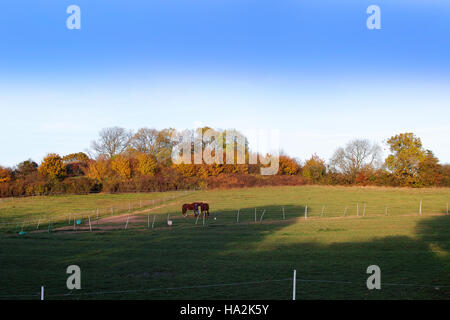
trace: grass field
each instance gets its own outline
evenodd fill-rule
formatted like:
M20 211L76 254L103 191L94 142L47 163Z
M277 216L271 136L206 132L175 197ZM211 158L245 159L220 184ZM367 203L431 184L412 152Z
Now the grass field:
M303 187L277 187L167 193L41 197L0 200L0 241L0 299L37 299L40 286L45 285L47 299L292 299L292 271L296 268L298 281L297 299L450 299L450 218L447 214L447 204L450 200L450 189L357 188L307 186ZM183 218L180 212L181 203L204 200L210 203L211 216L205 219ZM66 288L66 267L72 264L80 265L82 272L82 290L70 291ZM366 268L374 264L381 267L382 290L368 290L366 286ZM74 232L68 220L75 217L84 223ZM87 217L92 220L92 233L87 226ZM172 227L167 226L168 214L173 223ZM133 216L125 231L128 215ZM98 208L100 213L98 222L95 215ZM422 215L418 213L422 201ZM17 235L23 229L27 234ZM43 223L36 231L39 220ZM149 227L155 218L154 228Z

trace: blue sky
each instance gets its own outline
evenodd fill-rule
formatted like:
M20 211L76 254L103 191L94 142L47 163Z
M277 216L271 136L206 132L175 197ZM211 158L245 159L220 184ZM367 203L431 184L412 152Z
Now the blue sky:
M255 129L279 129L281 149L304 160L316 152L327 160L335 149L353 138L368 138L380 144L395 133L410 131L421 137L425 148L433 150L442 162L450 162L450 32L450 2L437 0L381 1L349 0L345 1L301 0L180 0L114 1L96 0L46 1L17 0L4 3L0 11L0 109L3 120L0 129L0 165L13 165L28 158L40 161L48 151L63 154L86 150L101 128L115 125L133 129L145 126L159 128L172 127L183 129L203 124L218 128ZM81 7L81 30L68 30L65 23L68 16L66 9L71 3ZM368 30L366 8L373 3L381 7L381 30Z

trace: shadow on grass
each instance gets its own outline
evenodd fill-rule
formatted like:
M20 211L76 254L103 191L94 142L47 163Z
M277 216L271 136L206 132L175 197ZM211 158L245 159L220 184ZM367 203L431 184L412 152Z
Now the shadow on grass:
M308 226L309 220L294 234L289 231L285 236L295 241L275 243L261 250L258 245L268 237L296 223L298 219L304 217L305 207L285 205L285 220L280 206L257 207L257 223L254 217L254 208L240 208L240 222L237 223L237 210L212 212L206 227L194 224L194 218L183 218L175 210L170 214L176 218L174 228L160 227L154 230L134 229L102 233L68 234L45 234L22 237L6 237L1 244L2 274L0 278L0 287L9 289L4 293L17 294L33 292L42 285L46 285L49 298L58 299L72 298L89 299L290 299L292 270L297 269L298 284L297 299L448 299L450 290L442 285L450 286L449 269L450 218L445 216L422 218L415 227L416 237L390 236L369 241L359 241L322 243L306 232L311 230L319 236L324 234L332 239L347 231L343 226ZM65 286L67 275L65 271L69 264L77 264L82 268L83 289L72 296L60 296L68 291ZM380 266L382 274L382 289L369 291L366 286L366 268L374 264ZM243 282L255 282L245 285L213 286L201 286L215 284L234 284ZM92 295L86 293L137 290L128 292ZM387 227L390 220L384 219L381 227ZM281 282L263 282L276 279ZM265 212L261 223L261 212Z

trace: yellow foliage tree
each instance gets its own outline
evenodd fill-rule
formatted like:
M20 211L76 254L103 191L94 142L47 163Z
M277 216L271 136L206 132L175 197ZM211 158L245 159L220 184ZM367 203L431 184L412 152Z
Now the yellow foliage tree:
M132 174L132 169L130 160L125 156L120 154L114 157L111 162L111 166L112 170L118 174L120 176L125 179L130 179Z
M136 156L137 160L137 168L139 172L143 175L148 176L152 176L155 174L156 166L156 162L155 157L149 154L141 153Z
M110 165L109 159L107 159L104 157L100 157L96 160L92 161L90 161L87 173L87 176L91 178L95 179L101 182L104 182L108 176L109 175Z

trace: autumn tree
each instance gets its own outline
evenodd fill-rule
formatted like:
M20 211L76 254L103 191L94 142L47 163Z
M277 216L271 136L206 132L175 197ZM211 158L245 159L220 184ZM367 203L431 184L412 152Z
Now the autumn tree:
M32 160L30 159L29 159L18 164L15 169L13 174L17 177L21 177L22 178L32 174L38 171L38 164Z
M110 128L106 128L101 130L99 134L100 138L96 141L92 141L91 146L94 151L99 155L106 155L112 158L116 155L124 152L130 145L130 141L132 136L131 132L119 127L112 127Z
M95 160L90 160L87 172L87 176L98 181L103 183L107 179L110 174L110 159L103 155L104 156L100 156Z
M156 162L155 157L149 154L144 153L140 153L136 156L137 160L137 169L140 173L141 174L145 176L152 176L155 174L156 166Z
M11 181L12 176L11 173L11 169L0 166L0 183L7 182Z
M359 173L364 170L369 170L376 169L381 163L381 147L377 144L365 139L356 139L347 143L345 147L338 148L333 155L330 161L330 166L332 170L343 173L343 174L347 175L350 181L354 181L358 174Z
M90 159L89 158L86 154L82 152L77 152L79 153L75 153L69 154L63 157L62 159L65 164L77 162L86 162Z
M66 172L62 159L58 154L50 153L43 160L41 164L38 169L39 173L43 176L53 180L60 180L64 178L66 174Z
M434 156L433 151L427 150L423 159L419 162L418 175L418 182L420 186L433 186L438 185L443 181L444 177L442 173L442 168L439 163L439 160Z
M174 130L172 129L164 129L160 131L152 128L140 128L133 136L130 141L130 148L138 152L148 154L153 156L156 161L166 165L170 165L171 159L172 150L174 143L172 137Z
M426 154L423 149L421 140L412 133L402 133L392 137L386 142L389 146L391 154L386 158L385 162L386 166L403 185L411 185L417 182L418 178L420 162L424 160Z
M285 155L280 155L279 158L279 165L278 174L281 175L296 175L299 171L300 168L297 162L293 159Z
M65 166L66 170L68 176L80 176L85 175L88 169L89 165L89 158L85 153L81 152L77 153L75 153L69 154L63 157L62 159Z
M310 159L305 162L305 164L302 169L302 176L306 178L310 179L314 182L320 182L320 181L326 173L326 168L325 161L318 156L317 154L313 154Z
M158 130L151 128L139 128L133 136L130 141L130 147L137 151L137 152L149 154L156 156L157 152L157 141L159 133Z
M132 175L132 170L131 163L129 158L123 155L119 154L112 159L111 164L111 169L124 179L130 179Z

